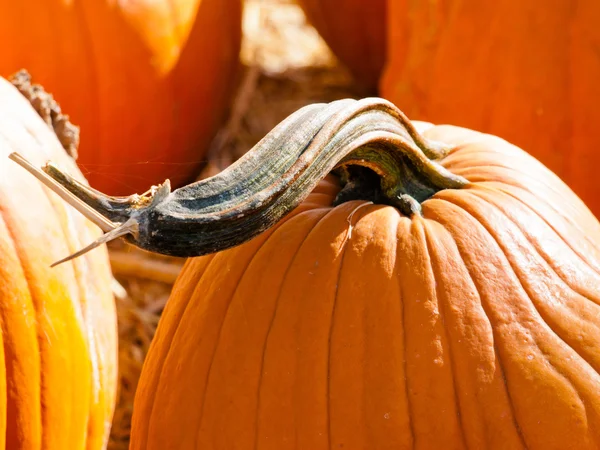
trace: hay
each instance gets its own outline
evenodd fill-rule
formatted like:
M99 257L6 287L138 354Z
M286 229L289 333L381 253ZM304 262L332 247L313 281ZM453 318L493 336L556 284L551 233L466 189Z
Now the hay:
M110 260L116 280L114 288L118 317L119 337L119 398L114 417L108 448L112 450L124 450L129 448L129 436L134 396L142 365L155 332L160 315L170 294L172 286L185 260L151 254L120 242L114 242L109 245Z
M308 25L300 8L291 0L246 0L244 16L244 38L241 56L244 69L235 99L230 111L229 119L215 138L208 153L207 163L198 177L203 178L221 171L247 151L278 123L298 108L314 102L327 102L338 99L364 97L365 93L355 86L347 71L339 65L315 30ZM111 264L119 285L115 286L119 325L119 355L120 385L119 400L115 413L111 437L108 448L112 450L124 450L128 448L133 399L142 364L173 283L183 263L182 259L157 256L117 242L110 245Z

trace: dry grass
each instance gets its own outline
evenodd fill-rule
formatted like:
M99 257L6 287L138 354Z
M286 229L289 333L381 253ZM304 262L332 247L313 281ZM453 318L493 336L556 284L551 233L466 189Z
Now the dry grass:
M314 29L307 24L301 11L291 0L246 0L243 47L241 56L244 68L237 94L231 109L229 119L215 139L209 153L208 162L198 178L210 176L225 168L255 144L278 123L295 110L309 103L324 102L350 97L357 98L365 95L353 83L347 72L339 66ZM117 243L110 247L111 261L115 275L120 285L116 286L119 327L120 396L114 418L109 450L126 450L129 444L129 431L134 395L141 368L162 311L176 277L183 263L182 259L161 257Z

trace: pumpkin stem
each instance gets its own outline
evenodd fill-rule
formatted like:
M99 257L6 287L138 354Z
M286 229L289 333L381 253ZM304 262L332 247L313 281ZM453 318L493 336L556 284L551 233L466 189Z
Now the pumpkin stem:
M81 201L67 190L60 184L41 170L34 166L20 154L16 152L9 153L9 158L18 164L32 174L46 186L53 191L87 218L99 227L103 232L111 232L118 226L87 204Z
M44 168L45 172L81 203L96 211L98 215L123 224L107 240L123 235L132 243L143 249L173 256L197 256L223 250L246 242L272 226L305 199L323 177L333 170L339 173L344 187L335 202L358 199L393 205L408 216L420 213L420 204L441 190L462 188L469 184L467 180L448 171L436 161L448 153L450 147L425 139L402 112L385 99L368 98L359 101L347 99L325 104L309 105L295 112L276 127L239 160L217 175L171 191L168 181L140 196L118 197L107 196L76 181L51 164ZM135 229L124 227L135 222Z
M107 232L99 238L80 250L50 265L53 267L76 258L104 244L123 236L130 234L135 235L138 231L138 224L136 220L132 218L112 230Z
M151 204L157 192L166 190L170 193L170 183L167 179L162 185L156 186L152 186L148 191L141 195L135 194L128 196L110 196L102 193L80 182L68 174L62 171L50 161L42 169L44 172L72 194L97 212L115 222L125 222L133 214L134 210Z
M32 84L30 74L25 70L21 70L9 78L10 81L27 100L42 119L55 133L59 141L69 156L76 160L78 155L79 137L79 128L71 123L68 115L63 114L62 110L51 94L47 93L41 85L37 84Z

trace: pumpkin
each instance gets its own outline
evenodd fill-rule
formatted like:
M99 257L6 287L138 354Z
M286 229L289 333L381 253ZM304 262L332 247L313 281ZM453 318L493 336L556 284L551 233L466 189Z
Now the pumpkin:
M292 213L252 240L217 253L189 259L174 286L143 367L135 399L131 440L131 449L201 448L208 449L461 449L465 448L594 449L600 447L600 224L581 200L554 174L526 152L498 137L460 127L414 122L424 138L449 149L435 164L466 181L461 188L435 189L407 215L391 205L350 197L339 203L340 178L329 174ZM349 137L366 138L377 122L366 126L363 112L352 117L363 134L347 131L326 141L346 143ZM434 179L425 172L427 164L416 164L423 183L408 183L405 190L416 200ZM315 120L307 117L304 140L329 146L308 131ZM239 174L246 163L261 155L252 152L230 171ZM276 171L284 156L259 161ZM375 170L380 175L395 163L389 159ZM267 137L264 144L280 148L277 138ZM379 153L384 145L365 144L365 148ZM305 157L321 161L310 148ZM366 153L358 152L357 164L363 164ZM211 193L211 180L202 185ZM288 195L299 195L295 187Z
M337 57L350 71L363 86L375 91L386 59L386 28L385 24L387 7L386 0L372 0L368 2L361 0L298 0L309 21L316 29Z
M380 95L403 107L408 117L439 123L450 123L498 135L528 151L564 180L593 211L600 218L600 188L595 169L599 160L600 136L600 112L596 104L600 95L600 58L597 51L600 46L600 3L595 0L561 0L549 6L542 2L519 2L508 0L486 2L454 0L441 5L435 2L412 2L400 0L389 2L388 25L388 58L385 73L380 86Z
M241 1L205 0L183 1L158 0L128 1L90 0L79 2L56 0L38 0L23 2L0 0L0 41L7 43L0 50L0 75L7 76L25 67L51 93L61 101L61 105L81 128L81 144L78 161L87 178L95 187L116 195L144 189L167 178L176 185L191 181L197 174L209 145L225 115L234 85L241 39Z
M106 449L115 402L117 377L117 342L115 306L111 290L112 279L106 248L101 248L71 263L51 268L51 264L85 242L98 236L99 230L9 159L7 155L15 150L39 165L51 158L83 182L82 177L72 159L66 154L51 127L41 119L25 97L5 78L0 78L0 306L0 449ZM14 80L48 121L64 131L70 129L56 105L38 88L32 88L27 77L22 73Z

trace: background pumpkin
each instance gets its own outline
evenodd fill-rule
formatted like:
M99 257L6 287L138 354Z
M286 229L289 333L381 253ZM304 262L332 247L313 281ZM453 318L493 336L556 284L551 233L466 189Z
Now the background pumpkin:
M0 447L11 450L40 448L51 449L104 449L108 438L116 395L117 369L116 315L111 288L112 277L105 248L99 249L80 259L51 269L49 265L99 236L99 230L7 157L10 152L17 151L38 166L51 159L83 180L72 159L68 157L51 129L38 115L23 95L5 79L0 78L0 303L0 438Z
M497 137L455 127L419 124L426 137L453 145L453 150L441 162L445 168L471 181L466 189L440 191L422 204L423 216L408 218L392 207L352 201L333 208L331 204L339 188L333 176L322 182L301 206L272 229L248 243L217 254L188 260L176 283L144 365L134 405L131 449L195 448L326 449L480 448L593 449L600 444L600 223L566 185L532 157Z
M467 0L455 0L445 3L397 1L388 1L388 58L386 72L381 84L380 95L396 103L410 118L441 123L450 123L498 135L528 151L563 179L600 218L600 184L597 179L595 167L599 161L600 135L600 114L597 104L600 93L600 30L597 25L600 21L600 3L595 0L559 0L550 6L537 2L519 2L504 0L491 3Z
M209 144L224 116L232 91L241 38L241 0L148 1L130 1L92 0L69 2L58 0L35 0L24 2L0 0L0 41L11 43L0 48L0 75L5 76L25 68L50 92L60 99L62 106L82 129L79 163L94 187L113 194L141 193L169 177L175 186L194 179Z
M368 88L375 90L384 65L386 54L386 35L385 22L387 5L385 0L373 0L366 2L362 0L298 0L311 23L327 43L335 55L347 66L358 81Z

